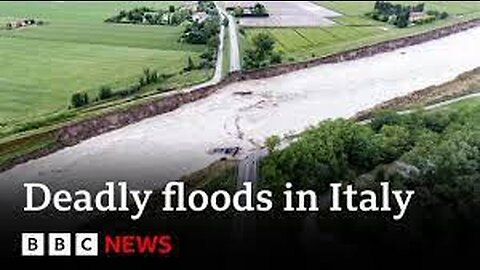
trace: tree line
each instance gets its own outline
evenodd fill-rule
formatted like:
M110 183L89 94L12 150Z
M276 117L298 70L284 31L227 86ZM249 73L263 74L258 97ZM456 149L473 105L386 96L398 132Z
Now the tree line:
M179 41L191 44L202 44L207 46L200 56L200 62L195 64L191 57L188 60L187 67L183 70L188 71L198 69L211 68L215 66L216 54L218 49L220 28L222 23L220 15L213 1L199 1L197 9L201 12L206 12L207 17L202 20L196 20L187 24L183 33Z
M182 35L179 39L179 42L183 42L191 44L202 44L206 45L205 51L200 54L200 60L197 64L190 55L187 59L186 65L180 73L187 72L198 69L207 69L215 66L216 54L219 41L220 23L220 16L213 1L198 1L197 11L206 13L207 17L203 20L193 20L190 15L184 20L189 20ZM70 101L70 108L80 108L106 100L117 98L124 98L139 93L144 86L161 82L175 74L162 74L150 69L146 68L136 83L130 85L122 89L113 90L108 86L101 86L94 98L89 92L83 91L72 94ZM137 8L130 11L121 11L117 16L107 19L111 22L120 22L125 20L134 23L145 23L145 18L151 12L155 12L162 13L163 11L155 10L145 7ZM187 10L188 9L177 9L173 6L170 6L168 12L172 14L172 18L174 13ZM176 23L175 19L169 19L169 23Z
M158 83L166 79L172 75L168 75L159 73L155 70L147 68L143 70L143 74L139 77L138 82L132 84L122 89L114 90L109 86L101 86L95 98L91 98L88 92L84 91L72 94L70 101L70 108L79 108L99 102L115 98L124 98L139 93L143 87L151 84Z
M394 25L399 28L403 28L407 27L412 24L422 24L429 23L436 20L446 19L449 15L447 12L441 12L433 10L429 10L425 12L425 3L421 3L414 5L410 5L394 4L389 2L381 1L376 1L372 12L368 12L366 16L375 20L388 23ZM412 13L416 13L418 15L411 17Z
M191 20L192 12L190 9L182 8L178 8L173 5L169 5L168 9L155 9L148 7L141 7L126 11L122 10L116 15L109 18L105 19L105 22L110 23L123 23L138 24L161 25L179 25L187 20Z
M269 15L267 8L263 4L259 3L255 3L253 6L249 7L245 7L239 6L227 8L227 10L232 12L235 17L268 17Z
M467 220L480 213L479 203L480 199L480 129L477 122L480 117L480 106L465 110L443 110L436 112L419 112L403 115L387 111L377 113L370 123L364 124L342 119L325 121L301 134L297 140L283 150L274 150L279 138L269 139L268 145L273 152L261 162L259 187L281 192L286 182L290 182L299 189L313 189L320 193L328 191L328 184L334 182L351 183L374 188L380 181L388 181L396 187L416 190L413 210L409 212L410 216L407 220L414 222L423 222L424 217L432 218L444 226L453 219Z

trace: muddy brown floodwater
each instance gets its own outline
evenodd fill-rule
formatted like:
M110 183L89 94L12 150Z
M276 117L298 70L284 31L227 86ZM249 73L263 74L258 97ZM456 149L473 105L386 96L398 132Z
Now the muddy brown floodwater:
M274 134L281 135L298 132L327 118L347 117L381 102L436 84L451 80L459 74L480 66L480 27L436 40L359 60L319 66L275 77L235 83L200 101L185 105L174 111L151 118L88 140L45 157L22 164L0 175L1 201L10 203L15 213L21 213L25 198L22 184L26 182L39 182L47 184L53 190L64 188L72 190L84 188L96 190L104 187L105 181L127 180L130 188L160 188L167 182L202 168L221 156L209 154L213 148L239 146L245 150L252 149L255 144L261 144L266 137ZM239 91L251 93L247 95L237 95Z

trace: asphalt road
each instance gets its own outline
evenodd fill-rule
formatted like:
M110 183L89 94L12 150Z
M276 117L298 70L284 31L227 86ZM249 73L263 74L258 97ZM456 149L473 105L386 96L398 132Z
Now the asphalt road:
M210 82L217 83L221 80L222 74L222 70L223 58L223 47L225 46L224 42L225 28L223 24L221 24L220 29L219 39L220 41L217 51L217 58L214 75L210 81ZM218 6L217 4L217 9L220 14L222 14L222 12ZM222 18L223 20L223 15Z
M256 149L249 153L244 159L240 161L240 163L238 167L237 188L240 189L243 187L243 182L252 182L255 188L258 178L257 179L258 174L257 171L260 160L264 157L268 155L268 151L264 148Z
M268 154L268 151L264 148L263 148L253 150L247 154L245 158L241 160L238 166L237 170L237 190L240 190L244 188L243 183L247 182L251 182L253 191L255 193L258 176L257 170L258 170L260 160ZM239 212L232 221L233 230L232 233L232 240L238 245L242 244L247 239L255 239L256 230L255 223L255 219L251 215L248 219L244 213Z
M229 20L229 29L230 51L230 70L231 72L241 70L240 57L238 42L237 27L236 21L234 17L230 15L227 15Z
M229 29L230 51L230 64L229 71L231 72L240 70L241 68L240 56L238 43L237 26L236 19L227 12L222 7L221 9L219 3L216 2L217 8L218 10L219 8L220 13L227 17L229 21L229 26L228 24Z

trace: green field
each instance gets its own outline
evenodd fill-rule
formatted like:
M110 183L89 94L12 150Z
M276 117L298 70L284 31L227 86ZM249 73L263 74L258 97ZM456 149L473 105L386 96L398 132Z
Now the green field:
M229 73L230 69L230 47L229 28L227 27L225 27L225 32L223 42L222 62L222 76L226 76Z
M357 2L349 1L318 1L315 3L330 9L331 9L343 15L332 19L336 22L336 25L327 27L293 28L245 28L245 33L242 49L248 48L249 38L260 32L267 32L271 33L277 42L277 49L285 53L285 61L299 61L317 57L361 46L430 30L434 28L439 27L480 16L480 2L461 2L427 1L425 7L426 10L446 11L451 15L448 19L434 22L429 24L400 29L388 24L380 22L368 18L363 14L373 10L374 1L361 1ZM397 1L404 4L409 4L422 3L421 1Z
M458 113L469 115L470 117L469 119L473 126L478 127L476 128L480 127L480 97L472 97L474 98L470 98L460 101L435 109L435 111L442 111L446 110L450 112L460 112Z
M440 108L447 108L455 110L462 109L469 110L480 106L480 97L473 97L467 99L450 104ZM480 121L480 116L479 119Z
M452 14L465 14L479 12L480 8L480 2L476 1L387 1L393 3L398 3L406 5L415 5L421 3L425 3L425 10L436 10L441 12L445 11ZM336 11L344 15L349 16L362 16L373 9L374 1L315 1L315 3L328 8Z
M40 115L61 111L67 108L72 92L86 91L95 96L100 86L108 85L115 89L137 81L144 68L152 68L163 74L178 74L185 66L190 55L195 61L204 49L202 45L179 44L178 40L184 27L161 26L125 25L103 23L104 19L116 14L120 11L142 6L157 7L168 7L169 2L50 2L0 2L0 22L2 26L14 18L32 18L46 21L45 25L35 26L12 30L0 29L0 106L0 127L32 119ZM171 85L187 84L206 80L211 73L195 71L191 74L178 75L170 79Z

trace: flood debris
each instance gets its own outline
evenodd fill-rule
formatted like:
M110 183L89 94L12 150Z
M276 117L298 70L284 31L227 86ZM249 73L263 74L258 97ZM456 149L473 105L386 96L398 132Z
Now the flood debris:
M254 93L251 91L237 91L232 94L237 95L244 96L247 95L251 95Z
M234 157L238 154L241 149L240 147L236 146L232 147L220 147L214 148L210 151L210 154L216 154L229 155L233 157Z

